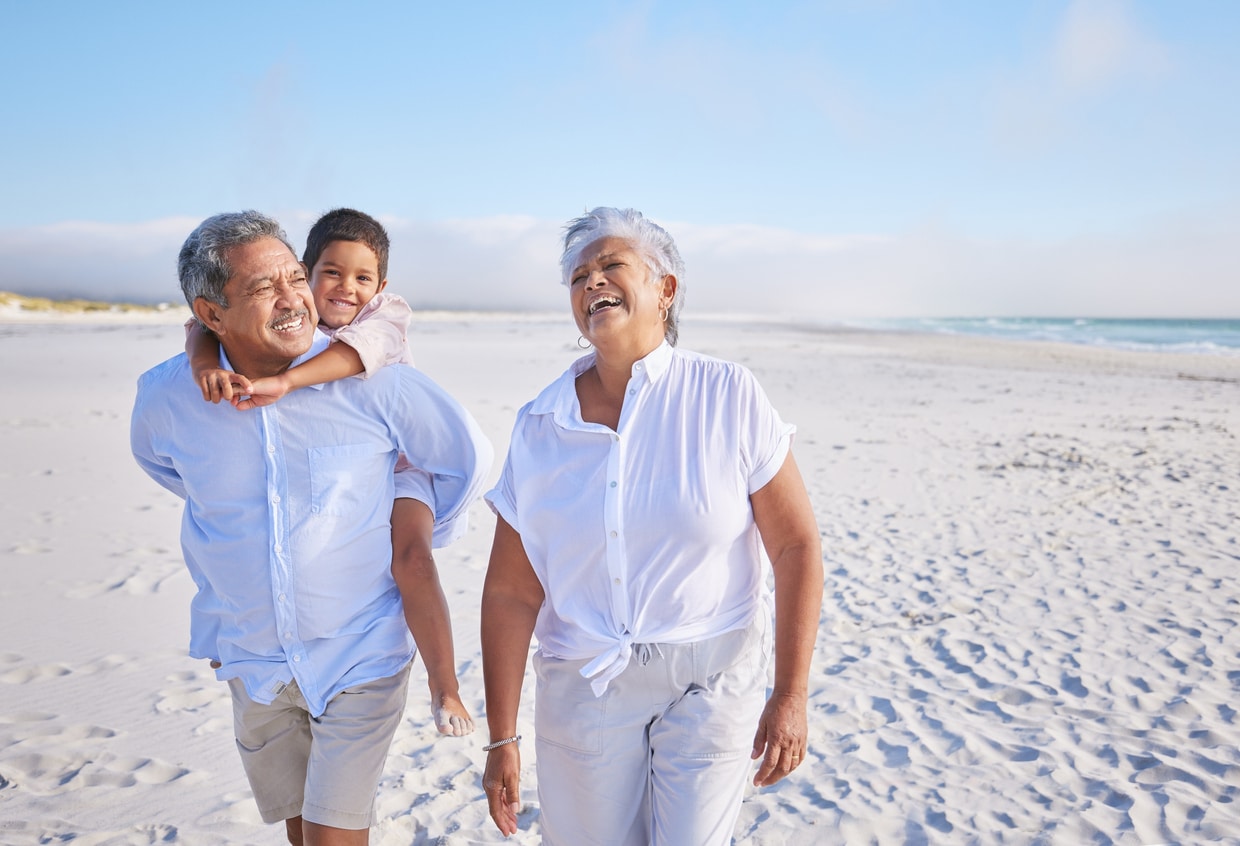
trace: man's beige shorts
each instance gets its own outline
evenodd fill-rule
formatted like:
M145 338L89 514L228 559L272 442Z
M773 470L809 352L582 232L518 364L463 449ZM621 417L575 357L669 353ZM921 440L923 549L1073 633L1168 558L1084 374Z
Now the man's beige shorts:
M289 685L270 706L252 702L239 679L229 681L233 702L236 743L263 822L272 823L299 816L307 821L330 827L355 830L369 828L373 823L374 800L392 738L404 714L410 669L409 665L391 677L349 688L332 698L321 718L312 719L296 682Z

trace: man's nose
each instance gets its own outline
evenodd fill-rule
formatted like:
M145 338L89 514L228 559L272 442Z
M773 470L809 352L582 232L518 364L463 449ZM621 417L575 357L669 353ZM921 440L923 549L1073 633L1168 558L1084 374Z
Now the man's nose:
M289 280L285 281L277 281L274 285L278 300L282 303L288 303L295 302L300 305L301 299L300 293L301 288L292 281Z

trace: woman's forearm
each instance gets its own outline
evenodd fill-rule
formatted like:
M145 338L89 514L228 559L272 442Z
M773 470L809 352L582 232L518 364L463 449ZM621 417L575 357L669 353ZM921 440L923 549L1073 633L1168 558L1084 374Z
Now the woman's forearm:
M528 658L529 646L544 593L524 550L519 534L502 518L498 518L481 604L481 643L488 726L492 742L515 736L520 697Z
M775 598L774 693L806 694L809 671L817 638L822 598L823 574L820 545L812 544L785 549L779 562L772 561L775 580Z
M518 605L508 604L501 596L484 596L482 607L481 640L487 720L492 742L515 736L521 694L532 634L537 613Z

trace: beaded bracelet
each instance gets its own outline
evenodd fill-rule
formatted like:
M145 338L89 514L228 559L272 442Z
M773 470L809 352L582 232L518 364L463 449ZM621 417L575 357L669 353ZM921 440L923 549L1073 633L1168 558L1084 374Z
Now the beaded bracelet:
M521 740L521 735L517 735L512 737L511 737L487 744L483 748L483 752L489 752L501 746L511 743L517 742Z

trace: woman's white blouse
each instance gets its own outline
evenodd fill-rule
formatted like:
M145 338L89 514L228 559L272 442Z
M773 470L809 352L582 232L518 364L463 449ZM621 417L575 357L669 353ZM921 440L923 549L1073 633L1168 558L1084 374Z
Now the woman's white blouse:
M593 353L581 358L518 413L504 469L496 487L485 496L492 508L518 532L546 596L534 629L542 653L565 659L593 659L582 671L598 696L627 667L633 643L683 643L701 640L749 625L767 596L763 553L748 497L772 479L784 463L795 427L782 421L752 374L742 366L664 345L633 366L617 430L582 420L574 379L594 363Z

